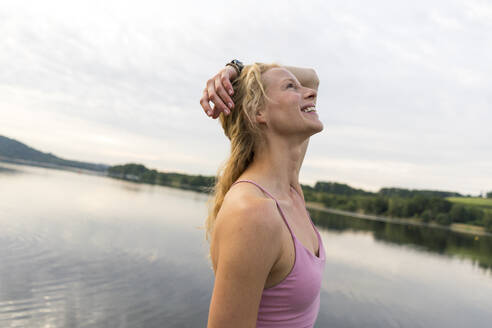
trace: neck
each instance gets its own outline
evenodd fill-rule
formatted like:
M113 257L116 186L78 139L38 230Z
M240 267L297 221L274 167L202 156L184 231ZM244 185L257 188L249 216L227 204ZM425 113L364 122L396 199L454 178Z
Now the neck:
M295 189L299 195L302 195L302 190L299 183L299 172L308 146L309 138L302 141L287 140L284 138L269 138L256 148L253 161L243 174L241 175L240 179L251 179L260 184L273 194L280 199L292 198L292 192L291 187Z

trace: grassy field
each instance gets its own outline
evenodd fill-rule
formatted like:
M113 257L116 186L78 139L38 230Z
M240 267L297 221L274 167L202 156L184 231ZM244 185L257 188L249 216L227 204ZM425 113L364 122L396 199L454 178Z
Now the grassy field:
M467 224L459 223L454 223L452 224L451 225L451 229L457 231L472 233L482 233L486 230L484 228L479 226Z
M480 208L492 210L492 199L488 198L489 199L474 197L450 197L446 199L454 203L457 203L465 205L472 206L480 207Z

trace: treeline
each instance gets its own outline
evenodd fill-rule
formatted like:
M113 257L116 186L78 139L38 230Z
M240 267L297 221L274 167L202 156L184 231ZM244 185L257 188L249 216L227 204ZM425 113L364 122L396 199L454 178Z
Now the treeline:
M322 192L327 193L347 196L362 195L372 195L373 193L365 191L361 189L352 188L346 184L344 184L333 182L316 182L315 186L311 187L306 185L302 185L303 190L308 190L318 192Z
M424 222L431 222L443 225L449 225L453 223L463 223L483 226L487 231L492 232L492 209L482 208L476 206L454 203L442 197L432 196L430 197L418 194L411 197L387 196L382 194L349 196L324 193L311 192L304 193L306 201L313 201L322 203L326 207L339 209L347 211L364 213L397 218L417 218Z
M189 175L177 173L164 172L160 172L154 169L147 169L144 165L131 163L130 164L120 165L110 167L107 171L109 176L132 181L144 183L161 185L203 192L209 192L214 185L215 181L214 177L198 175Z
M338 195L349 196L358 196L362 195L369 196L377 196L377 195L389 197L394 197L407 198L416 196L433 197L438 197L442 198L449 197L464 197L462 194L455 192L428 190L409 189L397 188L382 188L377 192L369 192L361 189L357 189L345 184L333 182L316 182L316 184L312 187L308 185L301 185L305 193L321 192Z
M400 188L383 188L377 193L383 196L394 197L401 197L406 198L418 196L431 197L439 197L443 198L450 197L464 197L460 193L454 192L439 191L431 190L412 190Z
M455 203L445 198L454 197L460 197L464 199L470 199L457 192L453 192L429 190L412 190L400 188L382 188L377 192L370 192L354 188L344 184L332 182L317 182L314 186L302 185L303 190L306 201L318 202L329 208L333 208L348 211L397 218L416 218L424 222L431 222L443 225L449 225L453 223L464 223L482 226L488 231L492 232L492 204L490 208L464 204ZM486 195L492 197L492 191Z
M306 201L318 202L327 207L354 212L399 218L416 218L425 222L432 222L443 225L449 225L453 223L464 223L482 226L492 233L492 205L483 207L453 202L445 198L452 197L461 197L460 199L474 199L464 197L460 193L453 192L426 190L412 190L400 188L383 188L376 192L370 192L360 189L353 188L346 184L331 182L318 182L313 186L301 185ZM145 183L161 185L204 192L210 192L215 184L215 177L164 172L146 168L144 165L131 163L124 165L113 166L108 169L108 175L117 178Z

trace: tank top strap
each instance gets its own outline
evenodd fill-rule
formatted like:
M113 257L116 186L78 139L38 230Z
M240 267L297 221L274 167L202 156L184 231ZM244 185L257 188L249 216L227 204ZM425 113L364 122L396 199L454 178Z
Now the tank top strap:
M232 184L231 187L236 184L241 182L245 182L253 184L263 191L266 194L275 201L275 202L280 213L282 218L287 226L288 229L292 236L294 236L294 235L289 224L286 219L284 214L281 208L279 203L275 197L264 188L255 182L251 180L238 180Z
M303 198L295 188L292 188L298 196L302 201L304 204L304 206L306 210L307 215L309 219L309 220L313 227L317 234L318 232L311 218L309 211L307 210L305 200Z

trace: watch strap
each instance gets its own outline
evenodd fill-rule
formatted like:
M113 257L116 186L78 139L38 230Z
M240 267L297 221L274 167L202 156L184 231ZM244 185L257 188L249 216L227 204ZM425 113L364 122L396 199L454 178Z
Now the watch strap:
M238 78L241 73L241 72L244 67L243 63L240 61L236 59L233 59L232 61L226 64L226 66L232 66L236 71L238 76Z

